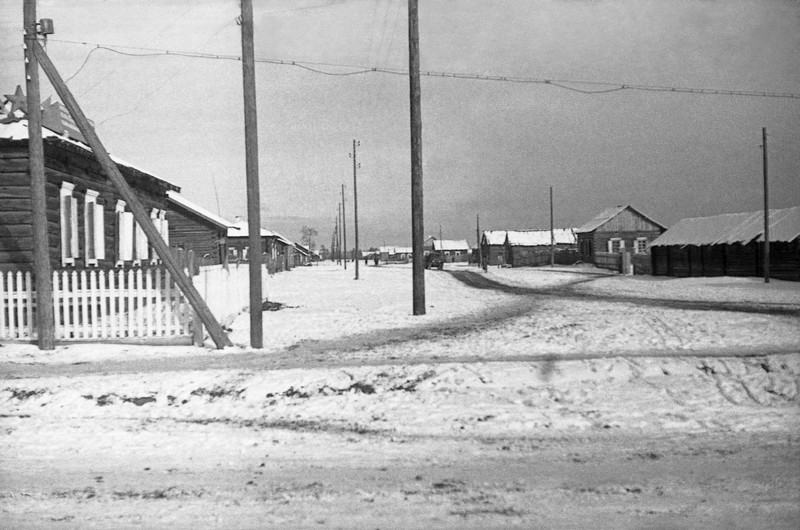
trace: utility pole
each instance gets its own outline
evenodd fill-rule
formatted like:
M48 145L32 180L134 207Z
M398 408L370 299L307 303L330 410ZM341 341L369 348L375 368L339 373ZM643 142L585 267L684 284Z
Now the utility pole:
M23 8L24 28L25 58L28 129L28 138L29 168L31 187L32 208L34 277L36 293L36 307L38 338L38 346L40 350L53 350L55 346L55 328L53 304L52 274L48 246L48 234L46 212L46 179L44 169L44 154L42 136L42 124L38 61L35 55L34 46L37 41L36 0L25 0Z
M356 156L356 147L361 144L354 139L353 142L353 150L352 154L353 164L354 198L354 225L355 231L354 235L355 239L355 248L354 252L355 268L355 280L359 280L359 244L358 221L357 185L357 168L358 166Z
M250 342L252 347L259 349L263 347L262 283L261 266L262 245L261 240L259 176L258 161L258 140L254 51L253 20L252 0L241 0L241 26L245 133L246 155L246 172L249 242L250 251L249 270L250 291L249 295L250 307Z
M347 270L347 252L346 229L346 225L345 204L346 206L345 198L345 194L344 190L345 188L344 184L341 185L342 205L342 228L343 248L344 252L343 259L344 269Z
M554 224L553 201L553 189L551 185L549 189L550 203L550 221L551 243L550 245L551 249L551 257L550 264L552 268L554 265L555 247L554 228Z
M340 202L337 205L338 210L337 211L337 264L341 265L341 257L342 259L341 250L341 212L342 206Z
M412 253L413 259L412 272L413 290L413 315L424 315L426 311L425 304L424 260L423 250L424 238L422 160L422 131L419 43L418 12L418 0L408 0L409 69L410 107L411 180L412 236Z
M767 130L765 126L762 130L763 169L764 205L764 279L765 283L770 283L770 245L769 222L769 207L768 172L767 139Z

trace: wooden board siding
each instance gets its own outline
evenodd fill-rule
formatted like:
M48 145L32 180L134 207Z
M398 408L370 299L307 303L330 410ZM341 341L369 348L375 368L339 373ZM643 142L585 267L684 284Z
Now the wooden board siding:
M671 274L669 258L669 247L659 247L651 248L652 264L652 275L669 275Z
M726 266L725 259L725 249L724 245L705 245L701 247L702 271L702 276L721 276L725 275Z
M193 250L200 265L216 265L222 263L227 254L227 228L221 228L182 208L177 204L170 202L167 217L169 224L169 243L171 247L177 247L186 250Z
M736 244L726 245L725 250L726 275L731 276L758 276L760 272L759 259L760 252L756 243L750 243L746 245Z
M770 244L770 274L773 278L794 281L800 281L800 239L797 239L792 242L778 242Z
M677 277L696 276L737 276L758 277L763 276L763 244L751 243L747 245L736 244L703 246L704 247L688 246L653 247L652 253L653 275L669 275ZM790 243L782 242L774 242L770 244L770 274L771 278L795 281L800 281L800 239Z
M113 267L116 261L116 201L122 197L106 177L90 153L79 147L59 142L45 141L44 147L45 157L46 194L49 252L52 268L61 268L60 188L63 181L74 184L73 196L78 200L77 216L80 235L78 239L79 256L75 259L75 268L84 267L84 200L87 188L99 192L98 203L103 205L105 222L104 230L106 259L99 262L99 267ZM26 233L27 227L32 227L32 214L27 146L26 142L0 143L0 224L5 233L0 230L0 270L31 270L33 263L32 240L24 236L18 241L12 242L10 233ZM166 189L178 189L173 186L138 171L120 167L122 174L134 188L145 209L166 209Z
M483 257L487 260L487 265L501 265L506 264L507 261L505 247L504 245L484 245L482 248Z

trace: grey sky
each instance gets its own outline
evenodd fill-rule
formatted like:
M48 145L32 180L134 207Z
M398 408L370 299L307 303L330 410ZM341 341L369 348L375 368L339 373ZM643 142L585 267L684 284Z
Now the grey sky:
M548 228L548 185L555 188L557 226L578 226L608 206L629 203L667 225L685 217L761 208L761 127L768 127L773 207L800 204L800 100L626 91L589 95L545 85L422 77L425 231L474 242L476 213L485 229ZM420 1L421 61L423 70L656 85L800 93L800 2L787 0L574 0ZM319 229L318 244L329 244L342 182L352 190L352 166L348 154L354 137L360 140L359 209L362 246L410 243L410 188L407 77L380 73L332 77L291 66L257 65L260 166L264 223L297 239L303 223ZM97 49L69 84L111 152L178 185L191 200L230 218L246 213L240 62L179 57L129 57ZM77 71L93 46L56 42L62 40L239 55L238 1L39 1L39 17L54 18L56 31L47 48L65 79ZM256 57L407 69L406 1L396 0L254 1ZM7 94L24 81L21 46L22 1L3 1L0 16L0 90ZM321 66L328 72L350 70Z

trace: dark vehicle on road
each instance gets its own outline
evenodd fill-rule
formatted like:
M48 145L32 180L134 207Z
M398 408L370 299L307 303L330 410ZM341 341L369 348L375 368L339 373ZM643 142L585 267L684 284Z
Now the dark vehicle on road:
M425 269L434 269L443 270L444 262L438 252L432 252L425 257Z

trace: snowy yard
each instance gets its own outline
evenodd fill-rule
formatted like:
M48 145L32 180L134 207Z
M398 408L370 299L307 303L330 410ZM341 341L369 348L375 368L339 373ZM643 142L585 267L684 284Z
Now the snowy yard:
M158 527L474 528L497 527L596 528L794 528L800 515L800 470L790 464L800 458L800 284L732 278L667 279L600 274L572 267L561 270L451 267L518 287L540 290L540 294L516 294L469 287L447 272L426 272L427 316L411 316L411 269L407 266L360 267L361 280L353 281L353 272L326 265L277 274L268 283L270 301L285 304L281 310L264 312L265 350L250 351L247 313L234 322L231 338L236 346L220 352L209 347L72 344L43 355L32 345L3 344L0 353L0 518L13 528ZM758 304L765 310L691 309L637 303L631 299L662 299Z

